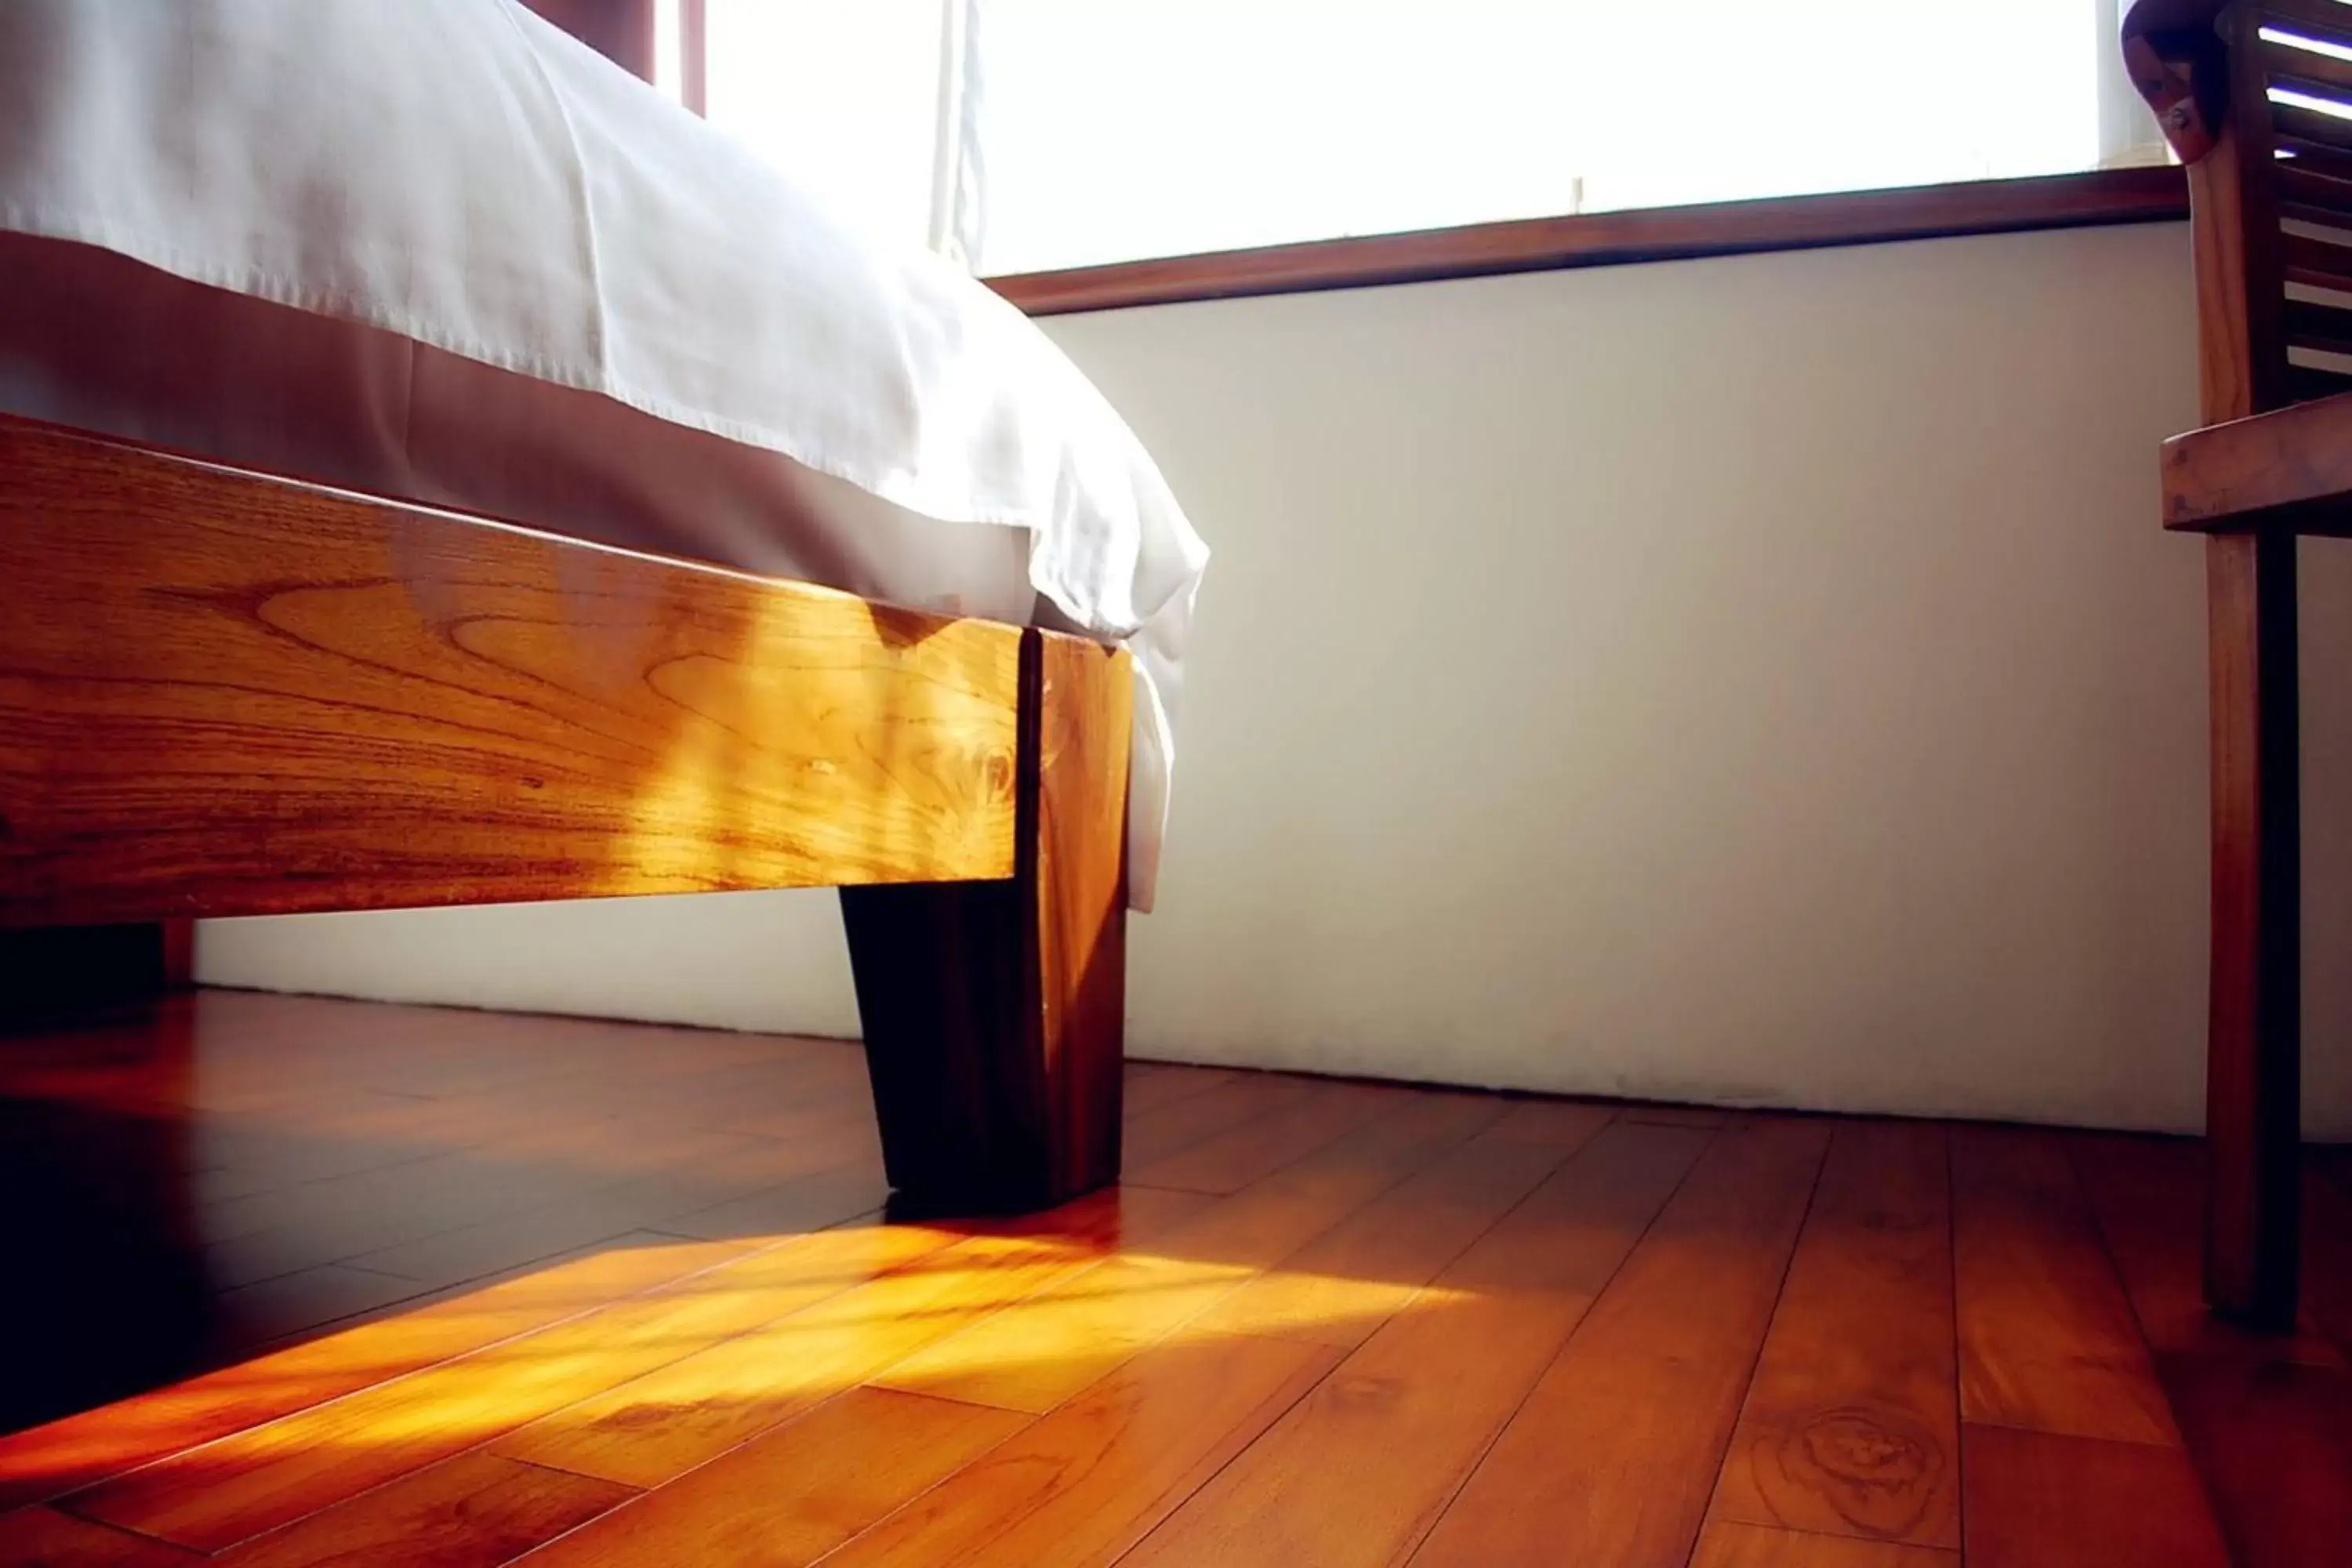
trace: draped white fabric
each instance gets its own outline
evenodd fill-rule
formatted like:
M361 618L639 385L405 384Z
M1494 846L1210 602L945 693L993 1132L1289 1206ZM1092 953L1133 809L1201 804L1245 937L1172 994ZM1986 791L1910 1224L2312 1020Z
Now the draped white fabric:
M1183 647L1205 551L1142 447L1095 389L1018 311L928 252L884 250L834 220L781 174L510 0L7 0L0 19L0 407L647 548L813 579L874 597L1024 619L1042 595L1063 622L1134 649L1139 674L1130 870L1136 906L1148 909L1155 879Z

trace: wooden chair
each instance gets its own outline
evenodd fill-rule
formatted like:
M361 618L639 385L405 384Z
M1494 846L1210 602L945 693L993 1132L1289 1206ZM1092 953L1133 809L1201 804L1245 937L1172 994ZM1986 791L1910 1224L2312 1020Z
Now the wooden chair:
M2300 1182L2300 868L2296 552L2299 534L2352 536L2352 7L2324 0L2137 0L2122 26L2126 65L2189 171L2204 427L2166 443L2161 462L2165 526L2207 535L2212 753L2212 946L2207 1104L2210 1174L2205 1274L2207 1300L2217 1313L2256 1327L2287 1329L2296 1314Z

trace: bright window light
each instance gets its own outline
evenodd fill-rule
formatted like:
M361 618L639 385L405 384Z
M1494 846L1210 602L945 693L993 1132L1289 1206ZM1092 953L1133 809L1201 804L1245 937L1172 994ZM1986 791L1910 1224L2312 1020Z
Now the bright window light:
M2121 0L1684 0L1666 6L1605 0L707 0L709 117L785 168L845 217L895 242L940 245L993 274L1578 212L2061 173L2163 157L2153 122L2122 73L2114 28Z
M707 112L712 124L746 142L789 173L843 219L888 242L920 246L929 238L939 133L942 0L707 0Z
M1282 242L1572 212L2082 170L2099 163L2099 60L2116 47L2091 0L1686 0L1656 8L1608 0L978 0L979 150L985 172L980 269L1002 273Z

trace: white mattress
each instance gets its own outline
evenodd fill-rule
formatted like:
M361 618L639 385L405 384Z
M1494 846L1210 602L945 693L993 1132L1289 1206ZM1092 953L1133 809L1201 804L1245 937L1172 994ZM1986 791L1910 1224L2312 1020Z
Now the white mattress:
M1148 910L1156 880L1184 645L1205 551L1139 443L1087 381L1018 311L931 255L881 249L828 216L784 176L510 0L8 0L0 5L0 408L326 480L952 612L1054 624L1130 647L1139 674L1129 852L1133 902Z

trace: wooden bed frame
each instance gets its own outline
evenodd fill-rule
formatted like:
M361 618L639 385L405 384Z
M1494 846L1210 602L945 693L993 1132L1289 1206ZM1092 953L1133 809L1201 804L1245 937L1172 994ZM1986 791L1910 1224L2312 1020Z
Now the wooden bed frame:
M812 586L614 550L526 529L221 466L4 416L0 417L0 985L29 986L78 966L122 993L165 978L165 922L208 917L771 888L840 887L889 1180L909 1205L933 1212L1007 1212L1046 1206L1114 1180L1118 1171L1130 671L1124 653L1035 629L912 613Z

